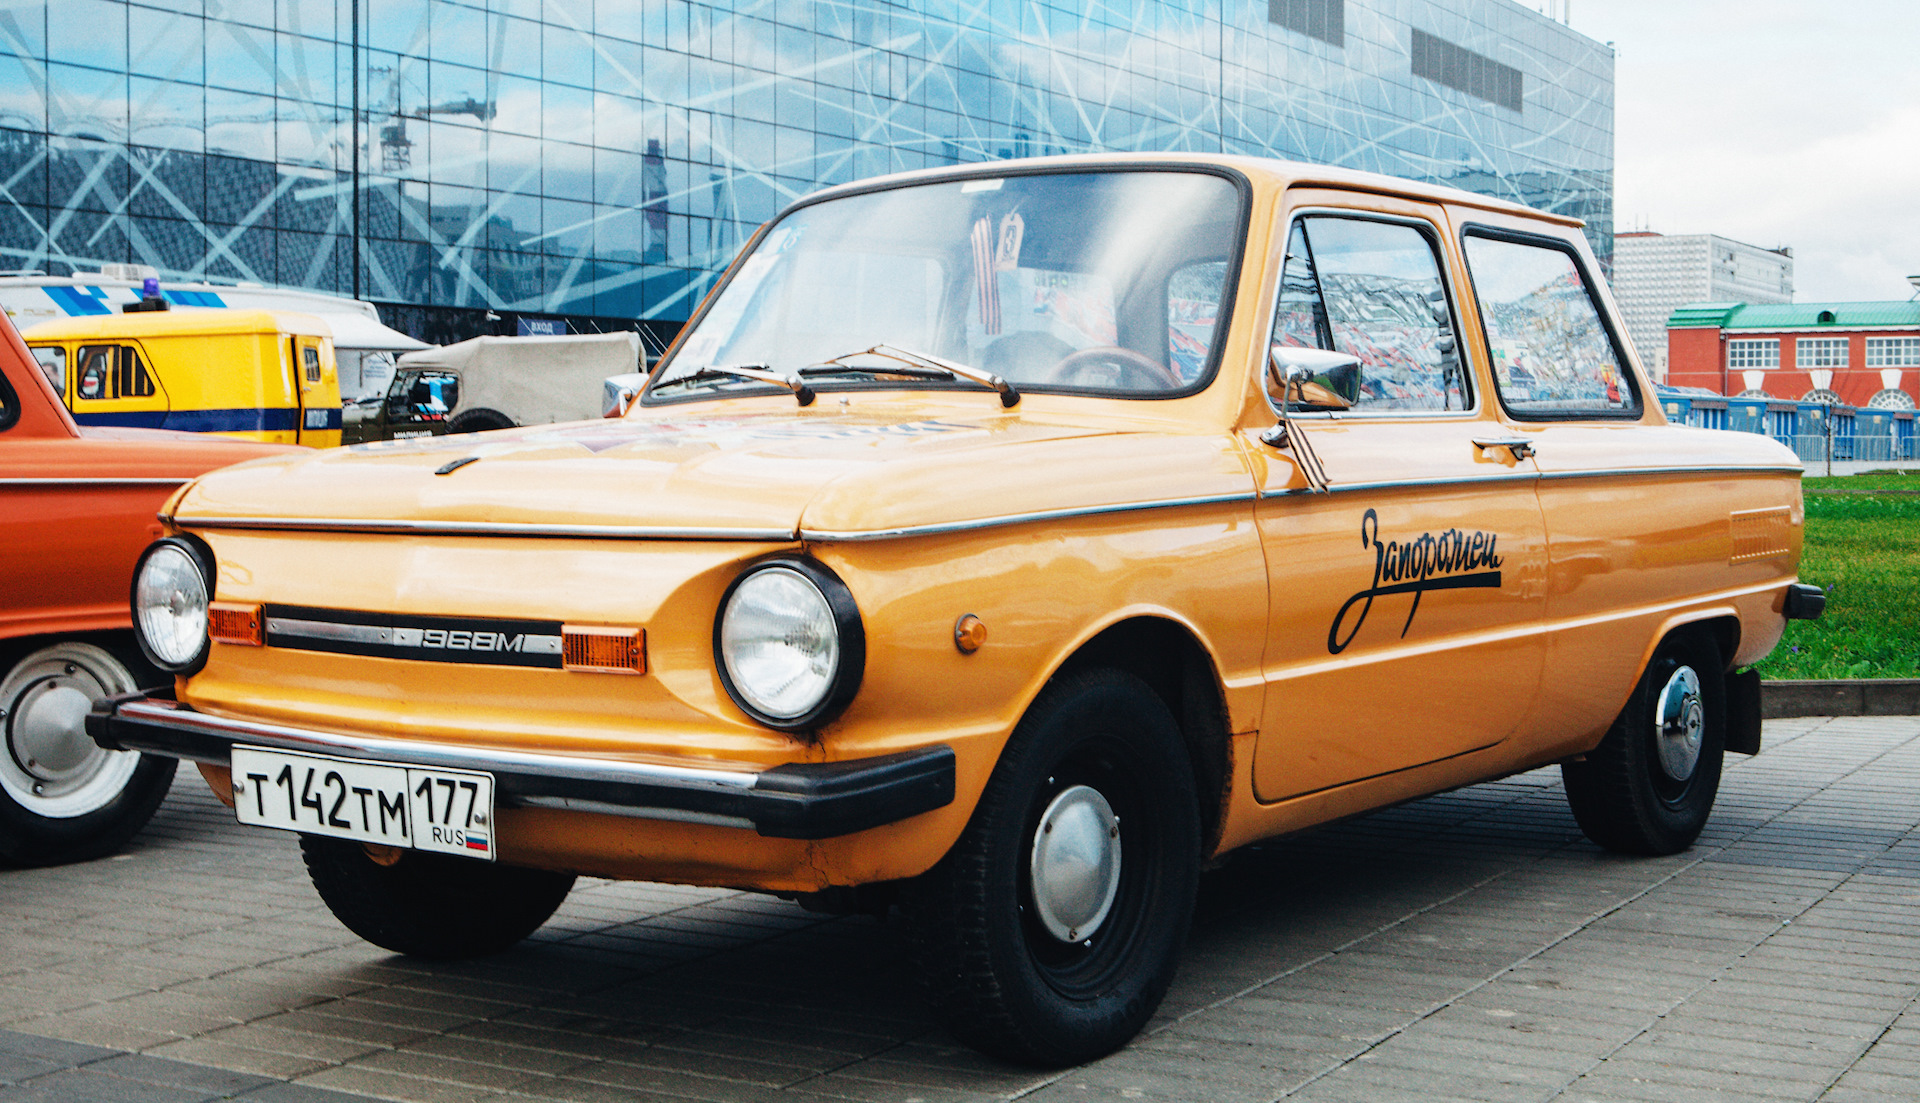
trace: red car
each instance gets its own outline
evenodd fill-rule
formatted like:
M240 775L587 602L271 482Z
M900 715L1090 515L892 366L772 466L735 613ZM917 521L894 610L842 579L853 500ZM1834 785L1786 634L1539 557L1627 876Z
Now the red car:
M97 699L171 681L147 662L135 641L127 603L133 567L141 551L162 532L155 514L180 485L210 469L295 449L185 432L77 427L10 322L0 325L0 778L0 864L40 865L99 856L119 847L145 824L160 803L175 771L175 760L132 752L104 752L86 736L83 721Z

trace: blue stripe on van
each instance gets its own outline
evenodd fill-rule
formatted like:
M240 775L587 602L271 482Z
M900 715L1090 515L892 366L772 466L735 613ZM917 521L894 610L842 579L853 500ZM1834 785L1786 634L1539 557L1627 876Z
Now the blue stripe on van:
M79 288L68 286L46 286L43 290L70 316L105 315L113 313L103 299L103 293L97 288L89 289L93 294L83 293Z
M273 409L244 409L104 412L74 413L75 422L85 425L173 429L195 432L239 432L294 431L298 428L300 411L294 407ZM337 423L339 416L337 412L332 420Z
M163 289L162 294L165 298L178 305L200 307L223 308L227 305L213 292Z

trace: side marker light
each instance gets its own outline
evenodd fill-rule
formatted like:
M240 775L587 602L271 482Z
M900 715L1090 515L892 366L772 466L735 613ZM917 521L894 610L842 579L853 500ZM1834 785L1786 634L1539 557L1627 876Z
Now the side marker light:
M211 639L221 643L246 646L264 646L263 618L260 605L217 602L208 605L208 634Z
M564 625L562 629L562 657L564 669L571 671L634 674L644 674L647 669L644 628L599 627Z
M981 619L972 614L966 614L959 618L954 627L954 643L957 649L965 654L971 654L979 650L984 643L987 636L987 627Z

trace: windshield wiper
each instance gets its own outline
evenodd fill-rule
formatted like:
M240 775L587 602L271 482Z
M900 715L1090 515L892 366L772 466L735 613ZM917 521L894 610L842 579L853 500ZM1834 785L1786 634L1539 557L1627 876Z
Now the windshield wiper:
M1020 401L1020 394L1011 383L998 375L942 358L882 342L866 349L837 356L799 370L802 376L853 372L902 375L914 378L959 378L980 384L997 391L1002 407L1011 407ZM845 363L850 358L868 355L877 356L909 366L905 369L861 367Z
M776 372L768 364L744 364L740 365L712 365L661 383L654 388L671 387L717 377L738 378L768 383L786 388L794 394L799 405L804 407L812 404L816 396L812 389L795 374Z

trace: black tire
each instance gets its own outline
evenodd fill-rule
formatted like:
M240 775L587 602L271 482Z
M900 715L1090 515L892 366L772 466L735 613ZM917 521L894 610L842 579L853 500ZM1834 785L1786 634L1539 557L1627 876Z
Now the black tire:
M312 882L324 902L344 926L368 942L406 955L447 961L500 953L520 942L549 919L569 893L575 879L573 874L506 866L473 859L401 849L391 864L377 863L363 844L352 841L302 834L301 847Z
M448 423L448 434L464 434L517 427L516 423L504 414L488 408L475 408L458 413Z
M1705 631L1683 630L1670 635L1655 652L1627 704L1598 747L1582 760L1562 764L1563 785L1576 820L1588 839L1609 850L1636 855L1668 855L1687 849L1704 829L1715 799L1723 765L1727 710L1722 659L1716 641ZM1689 743L1694 748L1690 770L1686 766ZM1675 720L1662 728L1663 698L1665 715ZM1696 687L1690 692L1686 682L1690 674Z
M92 702L162 680L140 660L87 641L69 640L42 647L24 656L0 674L0 865L41 866L88 860L117 852L150 820L168 792L179 763L172 758L127 752L107 752L94 745L79 725Z
M1200 826L1193 771L1175 722L1162 700L1137 677L1111 669L1060 675L1044 690L1008 742L962 837L936 867L906 886L902 898L915 957L936 1008L957 1036L990 1055L1025 1064L1055 1068L1091 1060L1121 1047L1146 1024L1170 986L1193 912L1199 864ZM1033 891L1043 815L1067 807L1063 802L1080 801L1081 822L1107 825L1088 837L1098 842L1112 821L1084 818L1098 814L1082 789L1095 790L1117 820L1119 873L1108 910L1070 941L1050 931Z

